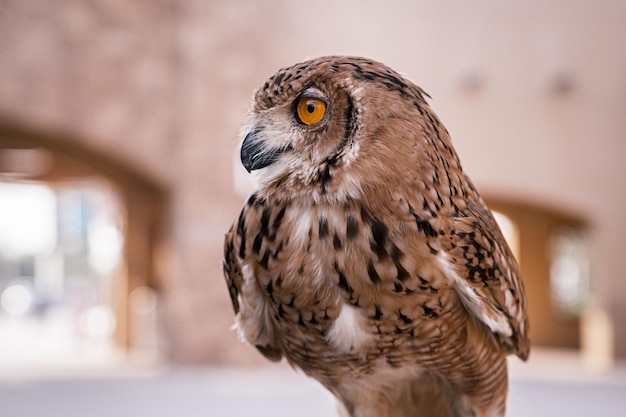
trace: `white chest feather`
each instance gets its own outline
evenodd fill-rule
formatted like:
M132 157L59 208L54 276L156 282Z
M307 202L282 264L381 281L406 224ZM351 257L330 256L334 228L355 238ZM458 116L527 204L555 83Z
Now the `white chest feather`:
M351 306L344 304L339 315L332 325L326 337L329 344L338 351L344 353L359 351L373 336L365 330L364 325L365 318L361 315L360 311Z

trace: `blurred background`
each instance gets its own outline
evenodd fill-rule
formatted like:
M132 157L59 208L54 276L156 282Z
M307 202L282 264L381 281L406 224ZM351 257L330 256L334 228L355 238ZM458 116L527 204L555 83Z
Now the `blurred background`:
M335 406L319 386L281 365L269 365L230 330L233 314L221 270L222 239L250 190L245 172L239 165L236 147L252 93L278 68L323 54L363 55L383 62L414 80L432 96L431 104L449 130L465 168L494 211L519 259L529 300L533 350L529 364L512 361L510 415L587 415L591 412L617 416L626 404L626 244L626 47L626 2L617 0L579 1L554 0L461 2L449 1L347 1L85 0L0 0L0 403L7 416L82 415L230 415L333 416Z

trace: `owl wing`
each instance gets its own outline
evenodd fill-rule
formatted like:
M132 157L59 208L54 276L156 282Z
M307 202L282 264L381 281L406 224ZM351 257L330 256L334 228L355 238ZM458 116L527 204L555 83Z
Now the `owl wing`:
M232 228L225 234L224 247L223 271L226 283L228 288L231 301L235 314L238 314L240 310L239 300L239 296L243 282L242 274L236 257L235 240Z
M451 218L450 227L442 243L442 252L438 259L443 272L452 282L467 310L492 330L507 352L515 354L525 360L529 354L528 323L524 290L517 264L495 220L480 198L470 201L466 210Z
M246 263L249 241L248 230L254 230L259 221L258 212L250 209L249 203L242 210L238 219L225 236L223 269L231 300L235 313L235 325L241 338L253 345L266 357L273 361L279 361L283 355L282 350L277 342L266 299L254 276L254 263Z

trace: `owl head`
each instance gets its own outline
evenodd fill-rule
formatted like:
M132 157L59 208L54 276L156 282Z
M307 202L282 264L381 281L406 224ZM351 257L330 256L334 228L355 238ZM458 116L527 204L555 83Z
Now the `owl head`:
M443 158L458 162L446 131L429 107L424 98L426 94L417 86L383 64L362 58L332 56L315 59L281 69L267 80L255 94L249 120L240 149L241 160L245 168L254 174L259 191L285 193L296 196L308 196L318 200L336 201L359 197L386 184L406 182L424 175L437 175L432 172L439 165L436 160Z

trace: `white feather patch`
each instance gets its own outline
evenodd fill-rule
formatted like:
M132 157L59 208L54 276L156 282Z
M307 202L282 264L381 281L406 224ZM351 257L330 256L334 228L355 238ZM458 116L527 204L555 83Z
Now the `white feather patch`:
M494 332L509 337L512 335L512 330L506 316L487 304L479 295L474 288L471 287L465 279L461 278L454 268L448 256L445 252L440 252L437 256L437 260L440 266L441 270L452 283L467 310L486 325Z
M249 265L243 265L241 269L244 281L242 287L241 292L238 297L240 308L239 312L235 317L235 322L233 327L237 329L239 336L242 340L246 341L253 345L267 345L273 342L274 337L273 328L267 316L267 307L265 297L259 292L254 274Z
M339 352L351 352L359 350L368 342L372 335L365 331L363 324L364 318L357 309L349 305L343 304L339 315L332 325L326 337L329 344Z
M290 238L291 242L301 246L307 243L309 237L309 233L314 223L313 214L310 209L306 208L300 209L292 209L287 211L286 220L289 224L291 229Z

